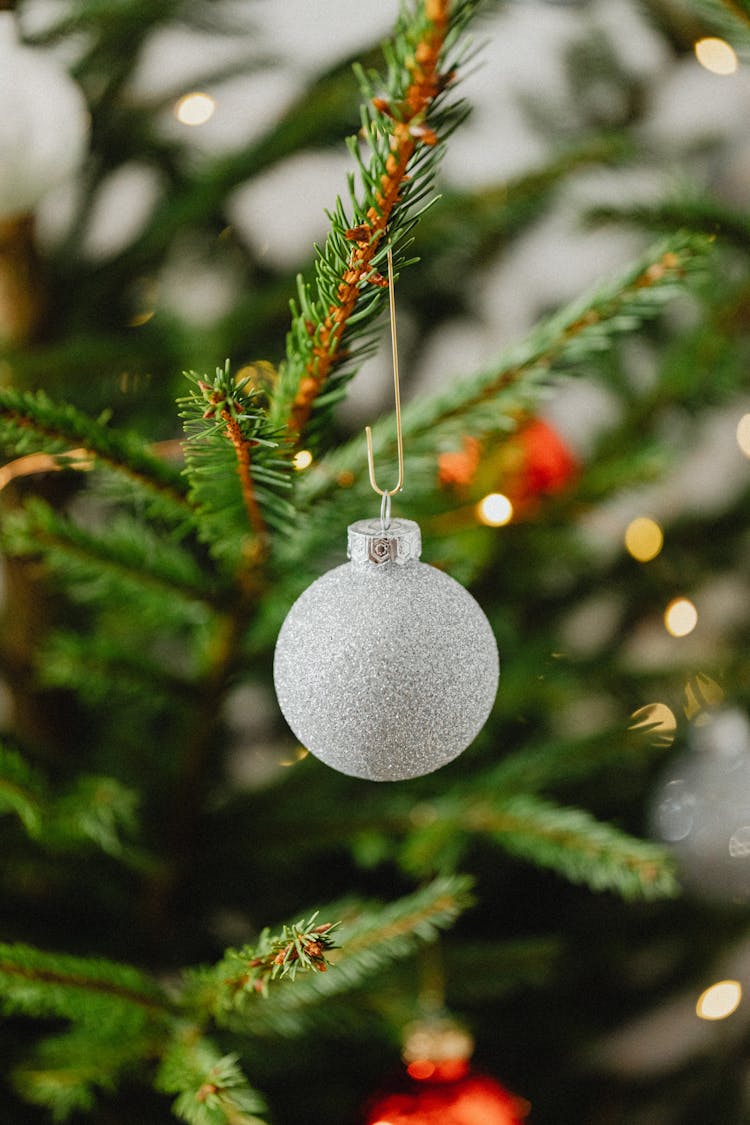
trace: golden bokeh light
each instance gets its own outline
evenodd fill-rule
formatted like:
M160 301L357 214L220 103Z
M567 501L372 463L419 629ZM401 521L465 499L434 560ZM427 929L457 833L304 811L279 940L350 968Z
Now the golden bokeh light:
M712 985L701 994L696 1004L696 1014L703 1020L721 1020L732 1014L738 1007L742 999L742 986L737 980L723 980Z
M653 702L638 709L631 716L630 730L647 732L651 741L654 746L667 747L673 743L677 726L677 721L674 713L664 702Z
M206 123L213 115L216 109L216 100L209 94L196 91L182 96L176 103L174 109L175 116L180 123L189 126L200 126Z
M309 450L301 450L296 453L293 459L293 465L296 471L302 471L308 468L312 464L313 458L313 453Z
M638 517L629 524L625 533L625 545L627 550L633 558L640 562L650 561L660 553L663 543L663 534L659 524L649 517Z
M304 746L298 746L286 756L279 761L279 765L286 768L292 767L304 759L309 755L309 751Z
M737 442L741 451L746 457L750 458L750 412L742 416L737 426L736 435Z
M497 527L504 526L510 522L514 514L513 505L508 497L500 493L489 493L477 505L477 515L480 521L488 526Z
M695 56L700 64L713 74L725 76L735 73L738 67L738 58L732 46L723 39L716 37L705 37L696 41L694 45Z
M700 724L709 720L711 710L720 706L724 702L725 694L719 683L704 673L700 672L687 681L684 691L684 710L686 718L690 721Z
M698 614L695 606L688 598L680 597L674 599L669 603L664 612L664 623L667 630L673 637L684 637L693 631L697 624Z

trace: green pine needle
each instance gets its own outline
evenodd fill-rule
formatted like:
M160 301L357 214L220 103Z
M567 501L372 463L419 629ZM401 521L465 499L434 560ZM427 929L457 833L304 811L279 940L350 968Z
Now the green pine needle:
M131 854L125 840L135 834L138 826L137 811L138 798L136 793L112 778L80 774L66 791L54 796L42 773L27 764L19 753L0 745L0 814L7 812L15 813L28 834L41 846L53 851L73 851L92 844L108 854L123 859Z
M216 1012L216 1017L222 1025L257 1034L298 1035L307 1023L306 1009L324 999L351 991L395 962L412 955L423 943L434 941L439 932L450 927L464 910L472 904L471 879L455 875L434 880L413 894L390 903L367 906L348 904L332 905L324 913L324 917L335 917L338 910L342 916L341 926L337 931L337 950L328 958L331 966L327 973L315 972L297 980L293 987L270 989L266 1001L246 1003L246 992L231 1009Z
M239 568L247 557L253 539L264 542L269 528L287 532L294 515L294 509L288 498L292 483L292 460L283 433L267 419L267 404L269 389L262 370L256 383L247 378L237 381L231 373L227 362L223 368L217 368L213 379L186 372L195 389L180 401L181 415L187 435L185 473L189 483L189 496L195 507L199 533L216 557L229 563L232 570Z
M60 468L99 465L126 479L144 496L173 518L183 521L190 516L180 473L168 463L151 453L146 444L134 434L118 432L101 422L89 417L69 404L56 404L42 391L28 393L5 387L0 389L0 448L10 449L15 457L31 454L46 453L54 456Z
M572 882L585 884L594 891L614 891L626 899L655 899L675 896L679 891L673 861L664 847L633 837L610 824L601 822L584 810L559 806L548 800L529 795L519 795L506 800L490 801L468 808L464 817L466 827L471 831L489 835L507 851L534 864L554 870Z
M148 599L156 603L163 614L167 594L186 620L203 619L206 605L214 605L220 598L219 591L183 546L156 532L139 520L121 512L94 529L85 529L59 514L42 500L31 498L22 509L5 518L2 539L5 550L18 556L42 556L51 570L84 601L105 601L109 599Z
M116 1087L123 1073L149 1060L153 1053L153 1040L147 1035L124 1036L119 1033L113 1037L102 1034L100 1028L86 1025L76 1025L68 1032L41 1040L30 1060L15 1069L13 1076L13 1084L26 1102L44 1107L55 1122L67 1122L73 1114L94 1109L98 1093L111 1093Z
M561 375L585 374L588 363L608 348L615 337L633 331L660 312L665 305L703 274L711 240L700 234L678 234L658 243L624 273L608 279L535 327L527 338L510 348L484 370L470 377L459 377L435 395L418 398L403 409L403 431L409 454L409 477L413 479L436 481L436 449L453 447L467 435L486 439L515 430L519 418L536 411L547 395L550 382ZM343 471L355 475L355 486L348 490L347 502L368 492L365 446L358 436L325 457L299 482L298 501L303 510L312 508L327 496L336 495L337 481ZM376 459L386 467L395 455L394 422L389 416L373 426L373 442ZM294 548L302 555L309 555L317 528L329 524L321 515L295 539Z
M133 967L103 960L42 951L23 944L0 944L0 1009L10 1014L18 1013L32 1016L62 1018L97 1029L101 1035L132 1035L140 1031L148 1021L163 1019L169 1009L165 996L153 980Z
M263 1125L257 1114L265 1111L265 1103L259 1094L250 1087L238 1064L238 1055L223 1055L211 1041L190 1026L178 1029L178 1034L165 1052L156 1080L156 1088L165 1093L178 1095L171 1106L175 1116L191 1125Z

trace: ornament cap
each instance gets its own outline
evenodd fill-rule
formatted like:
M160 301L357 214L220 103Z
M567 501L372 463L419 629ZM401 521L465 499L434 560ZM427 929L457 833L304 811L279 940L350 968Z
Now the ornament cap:
M348 527L348 538L347 555L356 568L378 567L389 564L402 565L419 560L421 553L421 534L419 526L415 521L397 518L390 521L386 528L380 518L359 520Z

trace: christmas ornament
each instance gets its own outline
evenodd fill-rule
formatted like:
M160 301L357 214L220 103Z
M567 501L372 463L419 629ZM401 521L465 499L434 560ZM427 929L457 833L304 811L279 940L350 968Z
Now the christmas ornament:
M7 218L30 211L48 190L63 180L80 165L86 150L89 126L88 112L82 92L65 70L45 52L19 44L15 18L12 12L0 11L0 100L3 110L0 120L0 218Z
M448 1019L415 1024L407 1035L404 1050L406 1072L389 1092L377 1095L365 1109L364 1125L521 1125L530 1107L528 1103L507 1091L496 1080L470 1070L469 1059L473 1046L470 1036Z
M518 436L523 453L523 462L515 502L520 503L546 495L559 493L572 482L578 472L578 463L569 448L555 429L542 419L535 419L521 429Z
M389 265L399 479L395 489L381 490L375 481L371 430L367 429L370 482L383 499L380 519L358 521L348 528L348 563L329 571L310 586L292 606L281 628L275 651L274 678L279 705L293 732L313 755L342 773L370 780L402 780L430 773L454 759L471 743L487 719L496 694L499 672L497 647L489 622L473 597L452 577L420 561L421 537L418 525L410 520L390 518L390 500L403 484L403 455L391 259Z
M496 448L483 452L481 443L474 437L464 437L461 449L443 452L438 457L438 483L441 488L463 492L473 484L495 487L499 485L512 504L517 518L524 518L535 514L542 497L559 494L574 481L579 469L577 460L557 431L544 420L534 418Z
M687 751L671 763L658 785L651 813L653 833L670 846L678 861L684 884L703 898L729 902L746 902L750 897L750 724L742 712L733 709L716 712L692 731Z
M320 760L346 774L378 781L407 779L434 771L459 755L473 740L488 717L497 689L499 669L497 648L489 622L472 596L450 576L419 561L421 547L419 526L411 520L395 519L385 528L378 519L357 521L347 529L349 562L323 575L295 601L282 627L276 647L273 677L281 710L298 739Z

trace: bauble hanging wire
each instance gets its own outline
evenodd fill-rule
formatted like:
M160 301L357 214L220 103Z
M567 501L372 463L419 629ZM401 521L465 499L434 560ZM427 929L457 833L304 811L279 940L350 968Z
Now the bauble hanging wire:
M275 649L274 682L280 707L294 734L315 757L344 774L376 781L397 781L428 774L451 761L470 745L488 718L496 696L499 674L498 648L489 621L472 595L451 576L420 561L421 533L414 520L391 518L391 498L403 486L403 451L391 252L389 247L388 264L399 475L395 489L380 489L375 479L371 430L366 428L371 487L382 497L380 518L359 520L348 527L348 562L319 577L293 604L282 626Z

